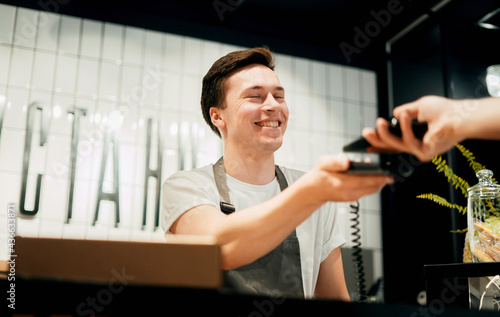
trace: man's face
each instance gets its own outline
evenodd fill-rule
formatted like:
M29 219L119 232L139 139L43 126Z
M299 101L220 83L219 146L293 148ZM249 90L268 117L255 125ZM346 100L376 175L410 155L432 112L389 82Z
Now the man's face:
M257 64L252 64L241 69L230 76L226 82L226 88L225 109L221 112L225 126L225 140L253 150L274 152L281 146L286 128L289 114L285 99L285 93L276 74L270 68Z

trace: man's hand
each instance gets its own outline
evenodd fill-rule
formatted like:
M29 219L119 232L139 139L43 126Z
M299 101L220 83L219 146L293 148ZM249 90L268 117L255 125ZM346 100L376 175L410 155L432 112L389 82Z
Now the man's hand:
M338 201L346 202L355 201L364 196L375 193L381 190L385 185L390 184L394 181L392 177L385 175L356 175L346 173L350 163L346 155L325 155L320 158L314 168L303 176L305 181L309 181L310 185L312 198L324 203L328 201Z

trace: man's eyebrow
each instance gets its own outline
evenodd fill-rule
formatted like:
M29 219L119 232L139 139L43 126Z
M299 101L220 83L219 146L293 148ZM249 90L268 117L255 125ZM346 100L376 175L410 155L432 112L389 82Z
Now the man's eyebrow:
M249 87L243 90L246 91L257 90L261 90L265 89L264 86L257 85L255 86ZM285 91L284 87L280 86L275 86L277 87L273 87L273 90L284 91Z

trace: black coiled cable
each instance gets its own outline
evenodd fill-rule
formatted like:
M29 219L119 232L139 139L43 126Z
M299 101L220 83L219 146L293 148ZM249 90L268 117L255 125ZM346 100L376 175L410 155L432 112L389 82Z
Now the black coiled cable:
M365 286L365 276L363 262L361 244L361 238L359 224L360 224L359 217L359 202L357 201L349 205L351 209L350 213L354 215L354 217L350 219L353 223L350 228L353 229L352 235L353 237L352 241L353 245L353 260L354 272L356 280L356 290L359 296L358 301L366 301L367 298Z

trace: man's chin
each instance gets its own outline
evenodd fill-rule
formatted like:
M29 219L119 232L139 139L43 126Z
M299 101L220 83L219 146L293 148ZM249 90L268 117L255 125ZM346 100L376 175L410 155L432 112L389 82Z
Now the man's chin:
M265 139L263 143L262 141L262 148L269 152L270 151L274 152L278 150L282 145L283 141L282 138L275 138L277 139L268 138L266 141Z

